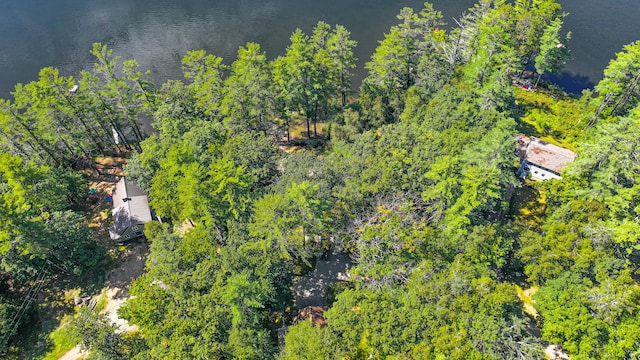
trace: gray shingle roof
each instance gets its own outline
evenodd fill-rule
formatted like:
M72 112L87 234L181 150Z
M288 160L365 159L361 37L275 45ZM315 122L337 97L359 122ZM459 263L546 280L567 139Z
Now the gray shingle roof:
M128 180L124 177L117 183L113 196L113 202L114 206L112 213L114 223L110 230L110 235L112 239L117 239L129 226L137 224L143 224L152 220L150 208L149 207L147 194L132 181Z

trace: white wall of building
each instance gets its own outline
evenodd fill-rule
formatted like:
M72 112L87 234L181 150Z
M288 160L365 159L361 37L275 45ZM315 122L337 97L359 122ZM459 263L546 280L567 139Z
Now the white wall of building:
M532 179L541 181L553 179L562 179L562 177L554 173L532 164L524 161L519 171L519 175L523 178L530 174Z

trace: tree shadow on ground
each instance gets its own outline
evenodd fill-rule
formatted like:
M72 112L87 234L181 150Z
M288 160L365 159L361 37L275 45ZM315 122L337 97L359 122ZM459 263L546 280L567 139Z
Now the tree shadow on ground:
M346 254L338 251L334 249L329 255L326 260L318 259L314 270L308 274L295 280L293 287L295 302L295 308L300 309L310 306L327 306L327 291L330 284L335 282L347 280L347 272L352 264L351 258Z
M538 137L542 136L534 125L531 124L526 122L520 118L516 118L516 131L519 133L524 134L527 136L534 136Z

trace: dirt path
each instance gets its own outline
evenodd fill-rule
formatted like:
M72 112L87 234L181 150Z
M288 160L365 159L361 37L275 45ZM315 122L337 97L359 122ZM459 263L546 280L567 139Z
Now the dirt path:
M82 359L88 355L90 353L86 352L83 352L80 348L80 346L76 346L70 350L59 358L58 360L75 360Z
M124 333L137 330L137 326L128 324L125 320L118 317L117 311L129 298L129 288L133 280L144 273L145 262L148 252L148 243L130 245L118 260L114 266L107 274L105 284L106 289L107 303L105 308L101 311L107 314L112 323L119 327L117 333ZM81 351L80 346L76 346L70 350L59 358L59 360L77 360L82 359L89 354Z
M326 261L318 258L314 270L309 274L294 280L293 288L295 304L296 309L302 309L308 306L326 306L326 296L328 287L331 283L341 281L348 281L348 276L347 272L352 263L349 256L334 249L331 252Z

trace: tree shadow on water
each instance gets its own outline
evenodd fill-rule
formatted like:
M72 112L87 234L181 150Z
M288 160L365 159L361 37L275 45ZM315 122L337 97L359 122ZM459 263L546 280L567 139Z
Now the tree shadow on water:
M574 73L565 71L561 74L550 74L543 76L543 79L549 82L557 85L561 88L566 92L572 94L581 94L584 89L594 89L595 84L590 78L584 75Z

